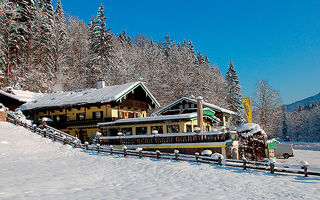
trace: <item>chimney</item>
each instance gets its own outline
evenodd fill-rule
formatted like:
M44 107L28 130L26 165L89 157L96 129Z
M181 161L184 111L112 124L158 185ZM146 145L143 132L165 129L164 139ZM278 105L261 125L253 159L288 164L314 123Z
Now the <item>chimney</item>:
M97 84L97 89L100 89L105 87L105 81L98 81Z
M200 127L200 132L203 132L203 97L199 96L197 98L196 96L197 104L197 122L199 129Z

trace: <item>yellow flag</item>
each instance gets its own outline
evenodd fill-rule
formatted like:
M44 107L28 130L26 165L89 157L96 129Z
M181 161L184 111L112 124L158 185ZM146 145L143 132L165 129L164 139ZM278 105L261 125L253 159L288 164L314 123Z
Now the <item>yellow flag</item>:
M247 119L248 123L252 123L252 117L251 106L250 97L246 97L248 98L242 98L242 104L243 104Z

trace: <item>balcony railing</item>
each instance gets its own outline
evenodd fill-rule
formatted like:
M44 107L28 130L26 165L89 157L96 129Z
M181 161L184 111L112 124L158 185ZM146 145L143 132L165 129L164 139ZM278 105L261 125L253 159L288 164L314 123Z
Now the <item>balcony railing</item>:
M96 125L98 123L103 122L107 122L112 121L112 118L104 118L102 119L90 119L80 120L76 120L60 122L56 122L55 127L59 129L66 128L72 126L81 126Z
M121 101L120 106L127 107L138 108L142 109L146 109L147 107L147 103L145 102L140 101L136 100L126 99L122 99L122 103Z

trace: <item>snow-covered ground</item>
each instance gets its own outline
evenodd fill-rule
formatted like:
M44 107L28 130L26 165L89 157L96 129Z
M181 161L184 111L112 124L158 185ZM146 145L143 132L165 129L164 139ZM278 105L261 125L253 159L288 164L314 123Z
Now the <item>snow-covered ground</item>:
M1 122L0 127L0 199L133 199L236 199L320 199L320 177L313 176L306 178L300 175L273 175L268 172L252 170L244 171L240 169L212 165L151 159L145 158L141 159L130 157L115 156L91 153L53 142L25 130L24 128Z

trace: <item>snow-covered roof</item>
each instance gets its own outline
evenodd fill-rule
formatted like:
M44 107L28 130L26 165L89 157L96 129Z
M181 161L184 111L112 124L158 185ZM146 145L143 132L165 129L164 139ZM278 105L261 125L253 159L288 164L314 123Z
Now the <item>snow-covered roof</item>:
M252 123L247 123L237 127L237 131L241 134L241 136L245 137L249 137L253 135L255 133L259 132L259 131L264 135L266 136L264 137L267 137L266 133L262 130L258 124Z
M182 114L172 115L166 115L156 116L137 118L128 118L117 120L118 121L108 122L98 123L98 126L109 126L121 124L134 123L141 123L157 121L176 120L189 119L193 119L197 118L197 113L195 112L193 113ZM220 121L217 117L213 116L206 116L209 117L216 121L220 122Z
M197 104L197 100L195 99L184 97L181 98L175 101L170 104L169 104L161 109L153 113L153 115L156 115L161 114L169 109L175 105L183 101L191 102L192 103ZM213 110L213 111L226 113L231 114L236 114L236 113L227 109L217 106L213 104L208 103L203 101L203 107L207 107Z
M124 96L132 91L138 87L141 86L151 100L155 107L160 107L160 104L158 102L142 82L134 82L121 85L110 86L98 89L94 88L90 89L82 89L73 91L65 92L60 92L44 94L43 96L35 100L28 103L24 104L19 108L22 110L29 110L37 108L46 107L51 107L73 105L78 105L94 103L105 103L113 101L120 101Z
M34 100L42 96L43 95L42 93L38 93L22 90L13 89L12 87L7 87L2 90L0 90L0 94L7 96L13 99L17 100L21 102L29 102Z

